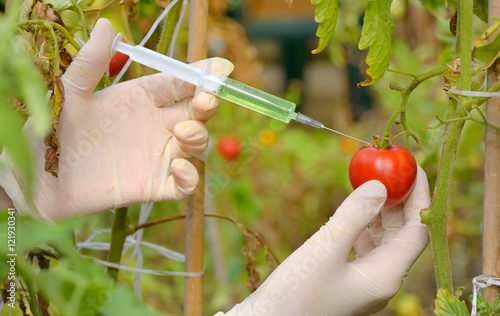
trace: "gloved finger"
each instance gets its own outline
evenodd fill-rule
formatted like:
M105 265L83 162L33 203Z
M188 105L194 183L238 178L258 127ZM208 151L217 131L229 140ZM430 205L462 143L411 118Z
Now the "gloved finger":
M426 174L424 170L419 166L417 166L417 176L415 186L412 191L405 204L403 209L404 215L404 225L422 226L426 228L425 224L421 223L421 218L420 214L421 210L428 207L431 203L429 190L429 186Z
M417 179L414 187L405 205L403 210L405 217L405 224L393 238L370 253L368 261L358 263L360 269L364 269L364 271L373 271L369 274L373 277L379 275L384 279L379 282L391 282L395 280L403 279L412 265L424 249L428 243L428 235L426 226L420 222L420 211L428 207L430 203L429 187L425 173L419 166L418 168ZM365 264L365 267L360 267Z
M375 245L376 246L380 245L383 235L382 219L382 215L380 212L372 221L369 225L369 230L371 238Z
M202 122L196 121L183 121L176 124L173 130L174 138L172 139L173 143L171 147L171 154L173 158L183 158L192 157L200 154L207 148L208 142L208 131L206 127Z
M394 237L400 230L403 226L404 220L403 211L401 205L396 206L388 207L383 208L381 213L382 221L383 235L380 243L383 244Z
M162 107L166 105L170 107L172 103L182 100L187 97L193 96L196 90L196 86L164 73L154 74L155 75L146 76L130 81L127 85L123 85L123 92L127 93L132 90L142 89L143 92L136 91L135 94L140 94L149 99L142 102L150 102L156 107ZM210 70L221 75L226 76L230 74L234 67L232 63L225 59L219 58L213 58L190 64L190 66L202 69L206 62L210 62ZM186 117L185 119L190 119Z
M65 88L66 97L73 95L83 98L89 97L105 72L111 59L111 46L115 36L115 32L113 27L107 19L101 18L96 23L90 35L90 39L81 49L71 64L66 71L62 78Z
M203 121L205 122L212 118L218 111L220 103L220 99L217 97L204 92L199 92L194 98L191 103L189 108L190 110L189 117L192 119Z
M161 109L164 125L168 130L172 130L175 125L180 122L186 120L196 120L206 122L216 114L219 108L220 101L219 98L204 92L199 92L195 98L188 97L174 104L165 107Z
M336 258L340 260L345 261L355 242L368 225L379 212L382 206L386 202L387 192L385 186L379 181L373 180L365 183L359 187L345 200L326 224L314 235L307 241L308 247L314 247L315 244L335 245Z
M169 177L167 184L163 193L163 197L159 200L181 200L185 198L193 193L199 181L199 177L196 168L190 163L184 159L174 159L171 164L171 177Z
M354 248L356 255L357 258L361 258L369 254L376 247L370 235L370 231L367 227L361 234L356 241L354 245Z

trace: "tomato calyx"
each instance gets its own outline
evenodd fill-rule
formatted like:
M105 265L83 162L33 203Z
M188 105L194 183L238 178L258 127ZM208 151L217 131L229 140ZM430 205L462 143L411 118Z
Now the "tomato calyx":
M375 141L375 147L379 148L380 149L390 149L392 145L392 141L387 140L382 138L381 136L377 134L378 135L374 135L373 138Z

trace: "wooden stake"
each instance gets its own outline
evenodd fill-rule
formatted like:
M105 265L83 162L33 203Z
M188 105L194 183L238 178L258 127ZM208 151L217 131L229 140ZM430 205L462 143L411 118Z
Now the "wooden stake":
M203 264L204 242L203 238L204 230L203 226L204 216L205 163L194 157L191 162L197 169L199 176L199 183L193 194L187 201L186 222L186 272L199 273L203 271ZM193 62L207 58L207 31L208 9L208 0L190 0L190 7L189 33L188 52L188 62ZM184 315L187 316L201 316L203 313L203 278L201 277L187 277L185 281Z
M187 200L186 223L186 259L185 268L186 272L195 273L199 273L203 271L204 236L204 212L205 166L204 162L194 157L191 162L196 168L200 177L199 183L191 197ZM186 277L185 283L184 316L201 316L203 311L203 276L197 277Z
M500 133L490 128L486 128L485 143L485 155L484 196L483 225L483 259L482 272L496 278L500 277ZM490 98L487 103L486 114L487 119L493 124L500 126L500 98ZM500 0L489 0L489 26L497 22L491 18L500 16ZM500 293L500 288L497 286L491 286L483 290L483 294L486 299L491 305ZM497 77L499 64L497 62L495 67L489 70L488 77L488 87L490 88L499 82Z
M207 38L208 4L208 0L191 0L190 3L189 37L188 42L188 51L187 62L193 62L207 58Z

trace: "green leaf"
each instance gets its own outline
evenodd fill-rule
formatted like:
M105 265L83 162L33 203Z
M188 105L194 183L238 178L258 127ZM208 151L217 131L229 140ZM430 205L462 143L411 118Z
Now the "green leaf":
M99 311L103 316L108 316L123 315L130 316L137 315L160 316L167 316L168 314L158 312L153 310L149 307L140 302L133 292L128 289L125 291L119 288L119 289L111 293L109 303L102 306Z
M313 54L316 54L322 51L329 43L333 35L336 26L338 15L338 7L337 0L311 0L312 5L317 5L315 12L315 20L319 25L316 34L319 39L319 43L317 48L312 51Z
M492 307L490 305L486 300L483 295L479 294L477 294L476 301L476 312L480 315L490 315L493 311ZM472 293L469 297L469 301L472 302L474 297Z
M67 9L73 6L73 4L71 0L45 0L44 2L47 4L51 5L52 7L55 11L59 11Z
M56 225L48 222L42 222L30 216L18 216L16 222L16 235L23 236L16 240L16 247L17 251L22 252L28 251L37 246L44 243L52 243L70 238L73 234L75 219L60 221ZM0 227L3 231L7 231L7 218L2 216L0 220ZM7 245L0 245L0 251L5 249L1 248Z
M487 23L488 21L488 0L474 0L473 7L473 13L480 18L483 22Z
M493 308L493 312L498 315L499 313L500 315L500 296L494 301Z
M465 288L466 287L459 287L455 292L455 296L459 298L461 295L462 297L463 292Z
M84 258L76 251L72 237L74 237L74 228L79 226L87 219L74 218L58 222L54 224L39 221L27 216L16 216L15 224L16 240L15 251L19 254L16 258L16 269L22 276L24 284L30 290L36 290L58 311L57 315L121 315L125 316L142 315L149 315L153 316L166 315L154 311L149 307L140 302L129 286L117 284L108 276L103 267L94 263L92 259ZM57 254L60 260L50 259L50 269L41 270L34 264L29 264L28 260L24 259L24 254L36 247ZM0 242L0 272L6 272L9 267L5 265L8 259L7 242ZM0 212L0 230L7 232L8 212Z
M466 305L464 301L460 301L457 297L452 295L443 289L439 289L437 295L435 303L435 316L469 316L469 313L467 309Z
M479 45L474 51L474 58L476 61L483 62L485 68L489 68L500 56L500 37L497 35L492 41Z
M81 25L80 24L80 19L78 13L72 10L65 10L60 13L61 18L67 29L71 30L70 33L73 33L77 31L82 29Z
M358 84L358 86L368 86L378 81L383 77L391 59L393 49L392 44L392 37L395 27L394 22L390 14L390 9L392 0L371 0L368 4L363 23L362 32L358 47L362 50L369 48L369 52L364 62L368 65L366 80Z
M34 174L34 162L31 147L26 137L22 132L23 122L20 117L10 104L5 98L0 98L0 147L4 146L17 168L23 176L28 197L31 193ZM4 167L0 165L0 170Z

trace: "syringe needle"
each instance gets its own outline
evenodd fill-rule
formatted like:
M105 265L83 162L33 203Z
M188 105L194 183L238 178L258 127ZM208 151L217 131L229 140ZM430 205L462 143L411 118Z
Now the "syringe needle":
M338 134L352 139L366 144L371 145L370 143L356 138L346 134L340 132L324 126L324 125L321 127L330 131Z

